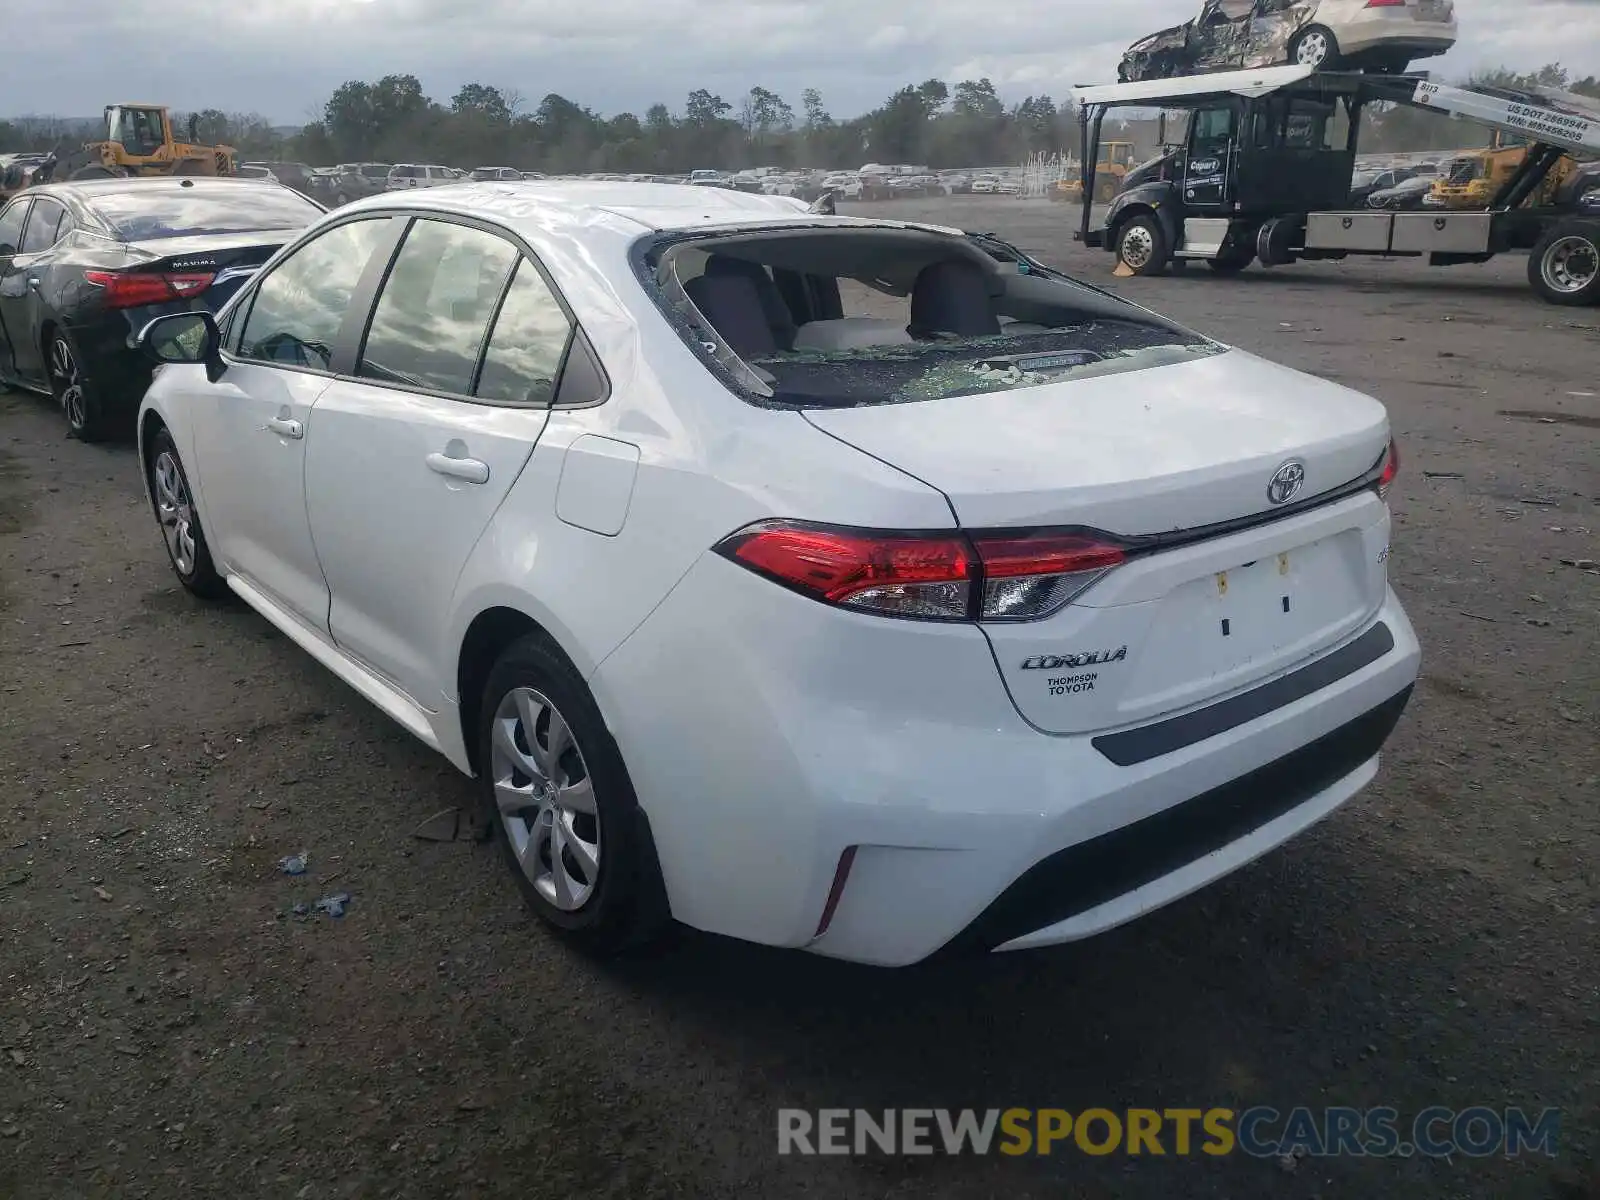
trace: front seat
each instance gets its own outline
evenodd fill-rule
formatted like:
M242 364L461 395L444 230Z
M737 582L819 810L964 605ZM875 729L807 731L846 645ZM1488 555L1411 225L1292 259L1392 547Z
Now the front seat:
M705 319L734 352L744 358L771 357L779 352L777 338L764 313L756 283L746 276L702 274L683 285L685 292Z
M908 331L913 338L925 340L944 335L971 337L999 335L1000 325L991 291L990 275L975 264L957 258L933 263L919 271L912 288Z
M711 277L741 277L749 279L755 286L762 310L780 349L789 350L794 348L797 329L793 314L766 268L757 263L722 255L710 255L705 265L704 275Z

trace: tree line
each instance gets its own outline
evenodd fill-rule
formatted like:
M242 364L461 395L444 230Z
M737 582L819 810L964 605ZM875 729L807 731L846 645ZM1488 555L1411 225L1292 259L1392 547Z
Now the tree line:
M855 168L868 161L923 164L933 168L1013 164L1037 153L1072 153L1079 144L1076 106L1040 94L1006 105L988 78L947 83L936 78L902 86L867 114L837 120L816 88L801 91L799 107L760 85L731 101L704 88L691 91L678 111L658 102L643 112L605 115L553 92L529 110L519 92L477 82L463 85L446 104L430 98L414 75L390 74L374 81L350 80L326 100L317 119L288 135L259 114L205 110L194 114L198 141L235 146L245 159L331 164L352 161L437 161L457 166L502 165L551 173L612 172L684 173L700 167L731 169L752 166ZM1441 115L1402 106L1375 106L1366 116L1361 148L1375 152L1447 149L1482 141ZM53 118L0 120L0 150L45 149L94 136L94 131ZM1503 69L1481 72L1468 81L1509 87L1554 86L1600 97L1600 77L1575 78L1557 62L1526 74ZM1143 137L1147 123L1107 121L1105 137L1136 128ZM179 113L173 122L176 137L187 137L189 115Z

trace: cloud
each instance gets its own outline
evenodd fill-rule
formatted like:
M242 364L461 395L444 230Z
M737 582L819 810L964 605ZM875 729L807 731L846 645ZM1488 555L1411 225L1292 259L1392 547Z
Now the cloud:
M836 117L864 112L906 82L988 76L1008 100L1043 91L1062 99L1074 84L1111 79L1121 49L1137 37L1193 16L1199 0L741 0L477 0L261 0L236 6L202 0L5 0L8 55L0 81L0 113L89 116L111 101L152 100L178 108L260 112L283 124L309 120L339 82L397 72L416 74L433 97L446 101L462 83L478 81L517 91L530 105L552 90L603 112L641 111L657 99L678 110L689 90L704 86L732 101L758 83L797 103L802 88L817 87ZM1560 60L1579 74L1600 73L1600 3L1595 0L1456 0L1463 41L1428 68L1454 75L1501 64L1525 69Z

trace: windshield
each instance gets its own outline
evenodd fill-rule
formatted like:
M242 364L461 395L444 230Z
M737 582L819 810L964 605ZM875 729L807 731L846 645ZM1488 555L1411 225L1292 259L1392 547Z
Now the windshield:
M89 204L122 241L135 241L182 236L237 233L301 228L322 214L322 209L296 192L280 187L224 184L216 187L151 187L148 181L126 192L94 195Z
M804 407L845 407L921 401L1038 386L1074 378L1138 369L1220 352L1221 347L1168 321L1043 267L991 239L893 227L821 227L775 230L755 235L685 238L635 258L664 312L711 369L752 402Z

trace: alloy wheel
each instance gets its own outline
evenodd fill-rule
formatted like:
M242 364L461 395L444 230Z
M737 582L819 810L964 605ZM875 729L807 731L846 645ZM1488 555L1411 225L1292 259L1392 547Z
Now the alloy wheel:
M70 428L81 429L85 425L87 416L82 379L71 348L62 337L57 336L51 341L49 369Z
M601 833L593 785L582 753L565 718L548 698L533 688L519 687L504 695L496 711L490 741L492 778L497 808L518 863L530 883L547 902L562 912L577 912L592 896L600 875Z
M196 562L196 550L193 511L182 474L174 456L167 450L157 456L152 472L158 517L171 559L179 573L186 576L193 573Z
M1555 241L1545 252L1541 265L1544 282L1554 292L1566 295L1578 294L1593 286L1600 271L1600 255L1588 237L1568 236Z
M1316 67L1321 66L1328 56L1330 48L1327 35L1319 31L1313 30L1304 36L1297 47L1296 60L1301 65Z

